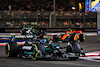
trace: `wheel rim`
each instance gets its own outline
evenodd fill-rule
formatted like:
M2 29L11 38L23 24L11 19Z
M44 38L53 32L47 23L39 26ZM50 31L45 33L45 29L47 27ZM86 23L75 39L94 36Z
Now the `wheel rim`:
M6 45L6 50L5 51L6 53L6 57L9 57L10 53L9 50L10 52L10 46L8 42Z
M38 49L36 45L37 44L33 44L33 48L32 57L33 55L32 60L36 60L38 53Z

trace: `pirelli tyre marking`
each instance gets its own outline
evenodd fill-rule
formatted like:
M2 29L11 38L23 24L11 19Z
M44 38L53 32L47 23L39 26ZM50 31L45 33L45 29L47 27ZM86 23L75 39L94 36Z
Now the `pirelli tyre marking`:
M10 46L8 42L7 44L6 44L8 49L6 49L7 53L7 56L5 57L9 57L10 53L9 50L10 52Z
M38 53L38 49L36 45L37 44L33 44L34 48L35 46L35 50L36 54L35 52L35 57L32 58L32 60L36 60ZM34 53L34 50L33 51Z

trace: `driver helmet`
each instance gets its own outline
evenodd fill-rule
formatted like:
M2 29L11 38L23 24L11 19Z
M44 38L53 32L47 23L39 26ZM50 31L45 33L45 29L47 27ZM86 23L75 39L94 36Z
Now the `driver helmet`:
M46 39L42 39L41 41L40 39L40 43L44 43L42 44L46 43Z

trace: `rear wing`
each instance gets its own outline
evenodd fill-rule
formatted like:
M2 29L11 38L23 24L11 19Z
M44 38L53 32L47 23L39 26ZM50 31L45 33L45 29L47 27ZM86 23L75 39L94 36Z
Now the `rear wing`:
M67 31L64 33L77 33L82 34L82 31L75 31L69 30L71 31Z

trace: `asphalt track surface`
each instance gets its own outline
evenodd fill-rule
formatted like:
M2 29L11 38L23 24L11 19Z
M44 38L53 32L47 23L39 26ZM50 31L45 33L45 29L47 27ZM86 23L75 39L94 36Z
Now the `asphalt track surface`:
M6 56L4 50L5 50L4 47L0 47L0 67L100 67L100 63L98 62L89 61L85 60L79 59L75 61L70 61L68 58L64 59L49 60L39 59L35 61L31 60L32 59L28 59L14 58L15 57L11 58L6 58ZM79 43L82 48L83 48L85 52L97 51L100 50L100 36L86 36L86 41L84 42ZM66 46L65 42L63 45L61 42L61 46Z

